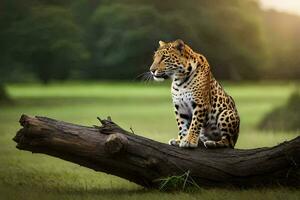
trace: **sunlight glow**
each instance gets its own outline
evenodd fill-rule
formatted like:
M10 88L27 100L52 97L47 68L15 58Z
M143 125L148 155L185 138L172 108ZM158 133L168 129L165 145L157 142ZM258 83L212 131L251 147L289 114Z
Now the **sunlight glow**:
M279 11L291 13L295 14L300 15L300 0L260 0L262 7L262 8L267 9L274 9Z

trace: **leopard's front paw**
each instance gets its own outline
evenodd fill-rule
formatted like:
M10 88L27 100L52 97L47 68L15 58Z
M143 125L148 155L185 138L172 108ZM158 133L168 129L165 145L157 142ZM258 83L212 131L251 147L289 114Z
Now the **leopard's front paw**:
M169 145L175 146L179 146L180 140L178 139L173 139L169 140L168 144L169 142Z
M206 141L204 142L204 146L207 148L215 148L216 146L216 142L211 140Z
M180 142L179 147L184 148L196 148L198 145L198 140L194 140L192 139L188 136L184 137Z

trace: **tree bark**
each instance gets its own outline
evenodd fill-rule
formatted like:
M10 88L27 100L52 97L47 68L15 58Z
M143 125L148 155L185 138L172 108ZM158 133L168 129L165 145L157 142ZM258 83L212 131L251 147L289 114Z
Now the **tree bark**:
M122 129L109 118L106 120L100 120L103 126L97 127L89 127L77 125L43 117L30 117L23 114L19 123L24 127L19 130L14 138L18 149L45 154L60 158L92 169L121 177L145 187L151 187L158 188L161 183L157 180L175 175L179 176L187 172L192 179L201 187L221 187L232 186L243 187L274 186L278 185L300 187L300 136L290 141L282 143L276 146L245 150L237 149L206 149L201 147L196 149L184 149L157 142L129 132Z

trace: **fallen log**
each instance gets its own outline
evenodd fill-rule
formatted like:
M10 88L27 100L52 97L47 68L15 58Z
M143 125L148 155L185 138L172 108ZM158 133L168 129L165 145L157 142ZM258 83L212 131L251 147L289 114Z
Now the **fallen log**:
M244 150L238 149L207 149L203 148L191 149L184 149L157 142L124 130L115 123L109 118L106 120L100 120L103 126L97 127L89 127L77 125L44 117L33 117L22 115L20 122L23 127L17 133L13 140L17 143L17 148L35 153L42 153L56 157L99 171L118 176L145 187L157 188L161 186L160 180L167 177L188 174L187 178L192 180L201 187L221 187L225 186L247 187L270 186L278 186L276 185L300 187L300 136L290 141L282 143L276 146Z

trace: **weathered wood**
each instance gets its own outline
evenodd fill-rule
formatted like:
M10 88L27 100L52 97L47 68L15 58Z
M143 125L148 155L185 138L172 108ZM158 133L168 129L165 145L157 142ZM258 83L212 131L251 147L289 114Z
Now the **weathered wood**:
M123 152L125 152L127 148L128 142L127 137L119 133L117 133L109 135L105 142L105 149L107 153L112 154L117 154Z
M145 187L158 187L159 183L155 180L173 175L181 175L188 171L193 180L200 186L210 186L214 187L233 186L241 187L274 186L278 185L300 187L300 137L273 147L244 150L234 149L207 149L203 148L191 149L183 149L158 142L136 135L124 130L110 120L101 120L102 127L89 127L72 124L43 117L31 117L24 115L20 118L20 122L23 128L19 130L14 139L17 143L17 149L30 151L34 153L42 153L57 157L99 171L115 175L129 180Z

